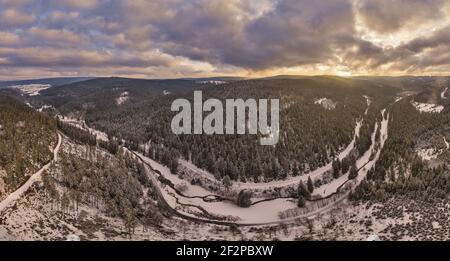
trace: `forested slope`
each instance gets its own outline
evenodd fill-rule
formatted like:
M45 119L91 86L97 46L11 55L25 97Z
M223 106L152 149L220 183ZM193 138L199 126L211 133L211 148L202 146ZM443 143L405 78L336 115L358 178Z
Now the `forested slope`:
M6 193L16 189L22 183L26 180L26 176L33 173L51 160L52 155L52 151L57 139L56 134L56 122L51 118L43 114L38 113L15 99L0 93L0 194L0 199Z

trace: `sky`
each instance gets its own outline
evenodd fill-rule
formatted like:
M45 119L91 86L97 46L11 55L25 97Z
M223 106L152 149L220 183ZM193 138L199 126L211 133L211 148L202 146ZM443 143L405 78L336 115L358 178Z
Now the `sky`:
M259 77L284 74L295 75L319 75L328 74L345 76L362 75L450 75L450 0L344 0L322 1L298 0L64 0L0 0L0 80L70 76L115 76L145 78L171 78L221 76L229 75L249 77Z

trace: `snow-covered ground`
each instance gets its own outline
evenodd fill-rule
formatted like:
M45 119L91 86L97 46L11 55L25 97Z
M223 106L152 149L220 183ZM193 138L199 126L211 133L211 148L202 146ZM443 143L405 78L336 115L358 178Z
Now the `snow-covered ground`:
M53 152L54 156L52 161L43 167L37 172L30 177L22 186L8 196L7 198L0 202L0 213L20 198L35 182L40 180L41 178L42 173L50 167L53 162L57 161L62 139L61 135L58 132L58 142Z
M434 148L420 148L416 149L416 152L419 157L423 160L425 161L429 161L437 159L444 151L444 149L439 149L432 147ZM450 149L450 144L446 139L444 136L442 137L445 144L447 150Z
M321 105L327 110L332 110L336 108L337 103L330 99L326 98L319 98L314 101L315 104Z
M21 91L26 94L30 96L35 96L39 95L40 90L41 91L49 88L52 87L51 85L47 84L31 84L27 85L13 85L8 87L11 88L18 89Z
M228 82L224 81L214 80L211 80L207 81L199 81L196 83L203 84L211 84L218 85L225 84Z
M117 105L121 105L127 101L129 100L129 92L122 92L120 96L116 98L116 101Z
M412 102L412 104L418 111L428 113L441 113L444 108L444 106L440 105L425 103Z
M64 116L58 116L59 120L60 120L63 122L71 125L81 129L88 130L91 134L95 135L97 139L104 141L108 141L108 135L105 133L101 131L88 127L84 120L83 121L79 120Z
M429 161L437 158L441 153L441 151L438 151L434 148L429 148L425 149L417 149L416 152L419 157L423 159L421 160Z
M443 99L447 99L447 97L445 95L448 89L448 87L446 87L441 94L441 98Z
M54 109L54 107L49 105L45 105L40 108L36 110L40 112L41 112L46 109ZM29 105L30 107L32 106L30 105Z

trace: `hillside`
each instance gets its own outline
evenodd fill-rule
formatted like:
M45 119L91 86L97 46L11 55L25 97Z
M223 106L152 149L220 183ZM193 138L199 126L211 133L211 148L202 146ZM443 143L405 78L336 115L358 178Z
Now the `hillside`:
M51 159L53 147L56 145L56 122L51 118L35 111L15 99L0 93L0 192L0 198L2 198L9 192L14 190L27 179L27 176L31 174L44 165Z

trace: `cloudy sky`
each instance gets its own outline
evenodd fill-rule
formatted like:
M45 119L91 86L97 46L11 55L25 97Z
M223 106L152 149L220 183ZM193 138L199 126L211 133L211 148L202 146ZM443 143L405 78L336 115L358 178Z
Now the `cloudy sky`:
M233 75L253 77L281 74L393 75L450 75L450 0L335 0L331 1L287 0L83 0L0 0L0 80L56 76L121 76L147 78L197 77L202 76Z

